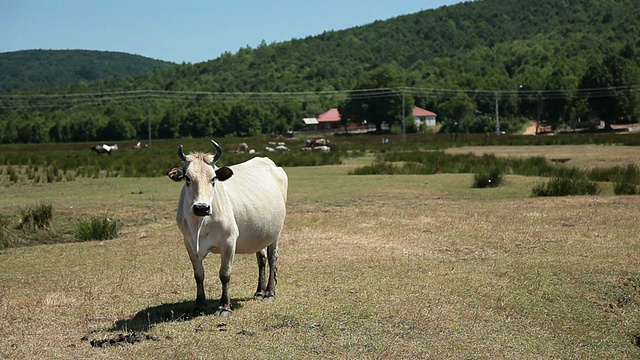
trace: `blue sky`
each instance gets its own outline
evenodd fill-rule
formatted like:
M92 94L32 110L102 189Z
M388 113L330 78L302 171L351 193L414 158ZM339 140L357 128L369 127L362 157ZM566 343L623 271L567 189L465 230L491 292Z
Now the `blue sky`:
M225 52L235 53L242 47L257 47L263 40L268 44L320 34L325 31L345 29L420 11L458 3L462 0L327 0L321 1L289 0L190 0L181 2L170 0L0 0L0 52L34 49L80 49L124 52L177 63L188 62L194 63L215 59Z

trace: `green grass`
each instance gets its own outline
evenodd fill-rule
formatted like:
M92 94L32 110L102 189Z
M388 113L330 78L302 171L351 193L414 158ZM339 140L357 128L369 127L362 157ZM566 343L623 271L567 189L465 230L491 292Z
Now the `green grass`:
M506 174L504 186L482 189L470 188L474 174L348 176L350 170L362 164L355 158L344 165L286 168L290 178L288 214L281 242L277 300L271 304L252 300L256 279L255 255L238 255L233 268L231 294L236 309L230 318L221 319L211 315L193 317L195 285L191 268L174 215L181 186L165 178L79 178L74 181L20 186L20 197L13 187L0 187L0 208L7 209L38 200L53 203L53 226L60 230L91 214L100 215L107 209L112 217L123 220L119 238L112 240L13 248L0 251L0 358L97 358L184 359L204 356L226 358L274 358L403 359L411 358L548 359L636 359L640 354L635 338L640 332L640 303L636 196L614 196L610 188L595 196L530 198L531 187L542 179ZM158 338L125 347L93 348L81 338L100 339L131 331L143 331ZM211 254L205 261L205 288L212 307L220 293L217 255Z

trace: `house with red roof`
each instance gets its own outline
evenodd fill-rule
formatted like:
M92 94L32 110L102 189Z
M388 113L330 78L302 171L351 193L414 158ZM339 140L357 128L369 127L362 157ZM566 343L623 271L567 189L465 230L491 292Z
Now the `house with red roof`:
M314 118L304 118L303 120L304 124L307 129L318 130L337 130L345 128L341 122L341 117L339 112L337 108L333 108L323 113L319 114ZM348 129L357 128L356 124L348 124Z
M426 110L416 106L414 106L413 109L412 114L417 127L419 128L422 126L428 127L435 126L436 122L437 114L428 110Z

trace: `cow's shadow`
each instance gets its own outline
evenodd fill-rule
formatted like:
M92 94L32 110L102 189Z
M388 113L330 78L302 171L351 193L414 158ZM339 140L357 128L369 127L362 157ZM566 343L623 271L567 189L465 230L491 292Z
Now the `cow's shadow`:
M188 321L201 316L213 315L217 309L217 300L207 301L207 308L204 310L196 310L195 301L189 301L174 303L169 303L151 307L141 310L132 317L128 319L122 319L117 321L110 331L125 332L137 331L142 332L150 330L154 325L162 323L178 321ZM236 311L243 307L244 303L253 298L241 298L239 299L232 299L232 308Z

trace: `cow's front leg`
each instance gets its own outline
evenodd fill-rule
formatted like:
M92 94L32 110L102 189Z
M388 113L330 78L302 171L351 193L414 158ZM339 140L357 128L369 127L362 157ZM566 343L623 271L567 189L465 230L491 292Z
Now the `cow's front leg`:
M254 295L254 300L260 300L264 299L266 295L265 272L266 265L267 261L267 252L266 248L256 252L257 263L258 265L258 283L256 292Z
M192 264L194 272L194 276L196 283L197 288L196 303L196 311L202 311L206 310L206 300L204 288L204 276L205 278L204 270L203 261L196 258L195 260L192 260Z
M235 249L230 247L221 252L221 263L219 275L222 286L222 292L217 311L215 313L216 316L226 317L230 316L232 309L231 300L229 296L229 286L231 278L231 271L234 259Z

